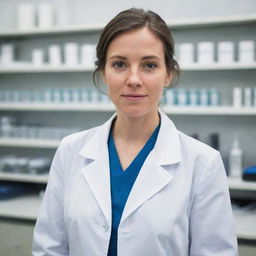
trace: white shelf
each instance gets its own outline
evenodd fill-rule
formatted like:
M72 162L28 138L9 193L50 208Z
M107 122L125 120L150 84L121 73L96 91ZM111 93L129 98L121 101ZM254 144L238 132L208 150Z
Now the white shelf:
M12 173L8 173L0 172L0 180L14 181L21 182L38 183L42 184L46 184L48 180L48 174L36 174L38 175L32 174L28 174Z
M86 111L111 112L113 112L115 109L113 105L108 103L56 103L0 103L0 110L5 110L26 111Z
M15 65L5 66L7 67L0 66L0 72L1 74L20 73L49 73L76 72L92 72L93 70L93 68L88 68L81 65L79 66L69 66L65 65L59 66L53 67L55 66L46 65L37 67L30 65L23 64L25 65L19 64L21 65Z
M245 181L239 178L230 178L230 177L228 178L229 188L232 190L249 191L255 191L256 193L256 182L252 181Z
M253 14L241 15L233 15L222 17L198 18L175 19L166 22L169 27L173 29L186 28L200 27L211 26L225 25L248 24L256 22L256 16L253 12ZM60 27L53 27L50 29L41 29L37 28L33 29L23 30L12 29L3 31L0 32L0 37L19 37L39 35L64 34L80 33L99 32L107 24L103 24L78 25L72 26Z
M114 112L115 108L113 104L103 103L0 103L0 110L4 110L8 111L12 110L19 111L69 111L90 112L88 111L97 112ZM237 108L230 106L209 107L179 106L162 106L163 111L167 114L188 115L235 115L240 116L247 115L252 116L256 115L256 107L247 108L245 107Z
M182 107L170 106L164 106L163 108L164 112L168 114L187 115L237 115L237 116L244 115L256 115L256 108L244 108L246 107L240 108L236 108L228 106L210 107L198 107L186 106Z
M44 139L38 140L40 139L21 138L0 138L0 146L9 147L14 147L33 148L57 148L59 144L60 141L56 140L48 140Z
M234 215L236 231L237 236L241 239L252 240L256 240L256 216L255 211L251 213L250 212L242 213L234 211Z
M202 64L196 63L188 65L180 65L182 71L208 71L206 70L212 71L217 70L215 71L228 70L245 70L256 69L256 62L250 63L242 63L236 62L228 64L217 63L216 61L216 63L208 64Z
M13 199L5 200L0 200L0 217L12 218L30 220L36 220L36 219L38 215L41 202L41 199L36 195L29 195L31 196L26 196L18 197Z

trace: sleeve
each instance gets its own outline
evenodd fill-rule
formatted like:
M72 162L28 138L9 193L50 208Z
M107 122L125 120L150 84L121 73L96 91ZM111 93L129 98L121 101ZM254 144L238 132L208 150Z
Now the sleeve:
M238 256L237 241L235 233L234 223L226 175L222 160L219 152L216 153L209 162L204 172L200 177L196 188L196 193L192 207L190 218L190 251L189 256Z
M64 192L65 175L64 164L64 160L63 151L64 151L63 140L55 153L50 170L48 182L45 193L35 227L34 231L32 249L32 256L64 256L69 254L68 249L68 237L64 222L63 198Z

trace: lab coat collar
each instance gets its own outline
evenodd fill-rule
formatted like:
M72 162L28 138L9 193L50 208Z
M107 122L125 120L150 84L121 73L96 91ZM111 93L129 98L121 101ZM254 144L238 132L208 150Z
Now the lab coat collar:
M172 173L169 172L166 166L174 164L179 162L181 158L178 132L173 123L163 112L159 111L161 119L161 124L157 140L154 148L146 159L131 191L125 206L122 217L121 222L127 218L146 201L168 184L173 178ZM107 220L111 225L111 201L110 178L108 149L107 142L112 122L116 115L113 115L108 121L98 128L79 153L82 156L89 160L87 164L82 169L82 173L90 187Z
M173 122L169 118L169 117L160 110L159 111L161 119L161 124L160 129L156 143L154 149L156 156L157 154L158 163L161 165L167 165L177 163L181 160L181 152L178 132ZM101 126L99 128L89 141L84 146L79 153L83 157L94 160L102 157L99 154L100 151L102 154L102 149L107 147L107 142L111 126L113 119L117 116L115 114Z

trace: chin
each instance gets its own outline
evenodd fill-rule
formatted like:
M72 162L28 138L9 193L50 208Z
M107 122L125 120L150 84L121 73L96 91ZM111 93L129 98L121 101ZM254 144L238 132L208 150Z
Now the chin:
M151 115L158 112L158 108L148 108L136 106L132 106L134 107L117 108L117 112L128 117L140 117L148 115Z

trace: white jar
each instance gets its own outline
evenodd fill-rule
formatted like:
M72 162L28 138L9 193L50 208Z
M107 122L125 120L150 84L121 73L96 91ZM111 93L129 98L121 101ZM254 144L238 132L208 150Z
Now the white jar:
M35 8L34 4L30 3L22 3L17 5L17 28L21 30L30 29L36 28L35 27Z
M15 56L14 55L14 45L12 44L3 44L1 47L1 65L9 65L13 63L14 61Z
M232 42L227 41L223 41L218 43L218 62L222 64L231 63L235 62L234 61L234 43Z
M51 45L49 48L49 64L52 66L60 66L61 64L61 50L59 45Z
M214 62L214 46L213 42L202 42L198 43L198 63L203 64L210 64Z
M181 65L189 65L194 63L194 45L191 43L180 43L178 47L178 60Z
M239 44L239 62L244 63L251 63L255 62L254 53L255 55L255 42L251 40L247 40L245 41L240 41Z
M242 91L240 87L235 87L233 90L233 107L238 107L238 108L242 106Z
M53 5L50 3L40 3L38 6L38 27L41 28L51 28L54 24L54 20Z
M252 89L250 87L246 87L244 90L244 106L247 107L252 107Z
M78 44L76 43L66 43L64 46L64 54L65 64L69 66L77 66L79 62L78 59Z
M37 67L42 66L44 62L44 58L43 51L42 49L33 49L32 52L32 64Z
M86 68L93 68L95 67L96 53L96 45L92 44L85 44L81 46L81 64Z

